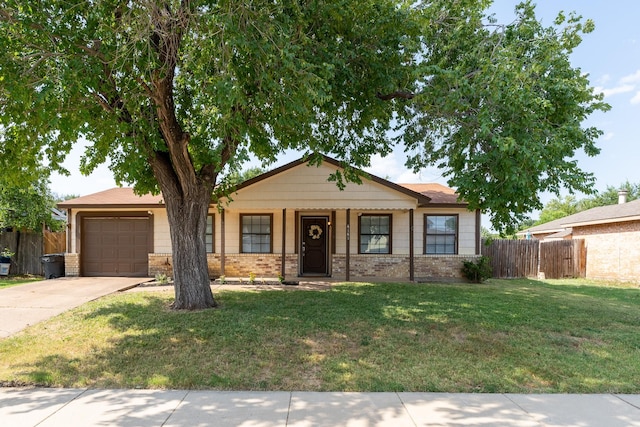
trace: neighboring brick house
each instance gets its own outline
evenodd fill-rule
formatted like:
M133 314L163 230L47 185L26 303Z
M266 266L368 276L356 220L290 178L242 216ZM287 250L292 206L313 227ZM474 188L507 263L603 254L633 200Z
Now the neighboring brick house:
M618 204L594 208L521 231L518 235L523 238L529 235L533 238L545 241L562 238L567 239L585 239L587 257L586 266L586 278L640 282L640 199L626 203L626 196L622 193Z
M363 180L362 184L348 184L343 191L326 178L341 168L337 161L326 157L321 166L313 167L300 159L245 182L231 195L231 200L221 200L222 211L214 204L210 205L207 239L210 276L246 277L252 272L258 277L275 277L282 275L289 279L303 276L330 277L340 280L456 280L462 277L460 270L464 260L478 258L480 251L480 212L468 210L467 204L460 201L453 190L438 184L413 184L399 185L374 176ZM117 188L63 202L58 205L68 211L68 252L65 257L66 275L123 275L153 276L159 272L172 274L171 246L167 214L161 196L135 196L129 188Z

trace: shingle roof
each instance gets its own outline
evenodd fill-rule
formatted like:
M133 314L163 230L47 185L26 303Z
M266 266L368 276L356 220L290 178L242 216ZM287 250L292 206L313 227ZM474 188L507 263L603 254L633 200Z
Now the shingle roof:
M605 206L594 208L575 214L570 217L565 218L564 226L573 227L580 225L584 225L598 223L619 222L640 219L640 199L625 203Z
M556 232L566 228L584 225L588 225L635 220L640 220L640 199L625 203L603 206L594 208L571 215L543 224L529 228L517 234L524 234L528 231L534 234L549 232Z
M63 208L86 207L155 207L164 206L163 200L161 195L154 195L148 194L141 196L134 194L133 189L126 187L118 187L73 199L58 203L58 207Z
M437 183L415 183L411 184L398 184L401 186L431 198L429 205L440 204L448 204L446 205L457 204L465 205L467 204L459 200L459 196L453 189Z

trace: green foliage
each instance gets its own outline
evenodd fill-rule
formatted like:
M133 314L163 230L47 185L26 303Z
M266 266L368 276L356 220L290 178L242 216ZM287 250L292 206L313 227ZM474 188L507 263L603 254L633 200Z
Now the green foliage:
M601 94L594 93L585 74L570 64L570 54L580 42L582 35L593 31L593 23L572 15L560 15L552 27L545 27L536 19L533 5L527 0L516 7L517 20L507 25L487 24L476 4L461 2L449 9L451 1L430 2L425 15L434 14L424 21L428 26L422 30L430 44L429 53L419 67L420 96L406 109L404 133L400 136L411 154L407 164L416 170L433 163L441 168L449 183L473 207L490 212L493 229L511 232L529 211L542 208L540 191L558 192L562 187L589 193L594 181L593 175L580 170L573 158L578 149L593 157L600 151L594 144L602 132L593 127L583 128L580 123L594 111L609 109Z
M262 174L266 172L265 168L257 167L253 167L242 171L243 172L234 172L224 177L225 184L231 186L236 186L246 181Z
M462 272L465 278L475 283L481 283L490 278L493 277L492 269L489 258L485 256L481 256L476 262L470 261L463 261Z
M607 186L606 190L591 197L584 200L580 201L580 210L584 210L600 206L613 205L618 203L619 197L619 191L622 190L628 191L626 197L627 202L639 199L640 197L640 183L631 184L628 180L616 187L612 186Z
M213 185L219 173L235 173L252 154L267 166L285 150L298 149L317 162L323 152L356 167L367 166L373 153L385 155L394 148L388 132L396 119L399 138L409 154L408 165L415 169L437 164L471 207L490 211L495 229L511 228L525 213L542 206L537 193L567 188L588 192L594 179L571 160L577 149L595 156L598 130L580 125L592 111L609 109L599 94L594 94L584 73L570 65L569 55L594 24L571 15L560 15L552 27L543 27L537 19L530 1L516 7L517 19L509 25L498 25L483 13L489 1L409 3L390 0L341 0L329 2L234 2L233 8L205 1L123 3L115 0L58 2L49 0L32 7L19 0L6 0L0 7L0 55L2 112L0 116L2 167L13 176L41 167L64 172L62 160L79 137L90 142L81 166L86 174L108 159L117 182L133 183L139 192L157 191L159 178ZM350 169L333 179L359 180Z
M539 220L534 225L542 224L545 223L574 214L580 211L580 203L575 196L571 195L569 196L565 196L564 199L557 198L549 201L540 212Z
M170 282L170 279L166 274L162 273L156 273L155 277L155 281L160 284L166 285L167 284Z
M54 205L54 200L48 187L48 182L44 177L35 182L17 185L6 185L0 189L0 228L12 228L18 230L25 229L41 233L43 225L54 231L64 228L64 222L53 220L51 209Z
M15 252L13 252L6 247L0 251L0 257L3 258L10 258L14 256L15 254Z

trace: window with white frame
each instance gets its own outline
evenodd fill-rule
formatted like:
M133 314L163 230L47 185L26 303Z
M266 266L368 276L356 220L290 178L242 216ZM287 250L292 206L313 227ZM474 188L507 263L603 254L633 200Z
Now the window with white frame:
M457 254L458 240L458 215L425 215L425 246L424 244L425 254Z

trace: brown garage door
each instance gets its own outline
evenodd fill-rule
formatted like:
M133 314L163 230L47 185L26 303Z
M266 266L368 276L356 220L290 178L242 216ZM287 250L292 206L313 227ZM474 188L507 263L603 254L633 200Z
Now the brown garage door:
M151 221L149 217L124 216L108 217L102 216L98 217L83 217L82 222L81 254L82 276L120 276L143 277L148 275L148 254L152 249L152 238Z

